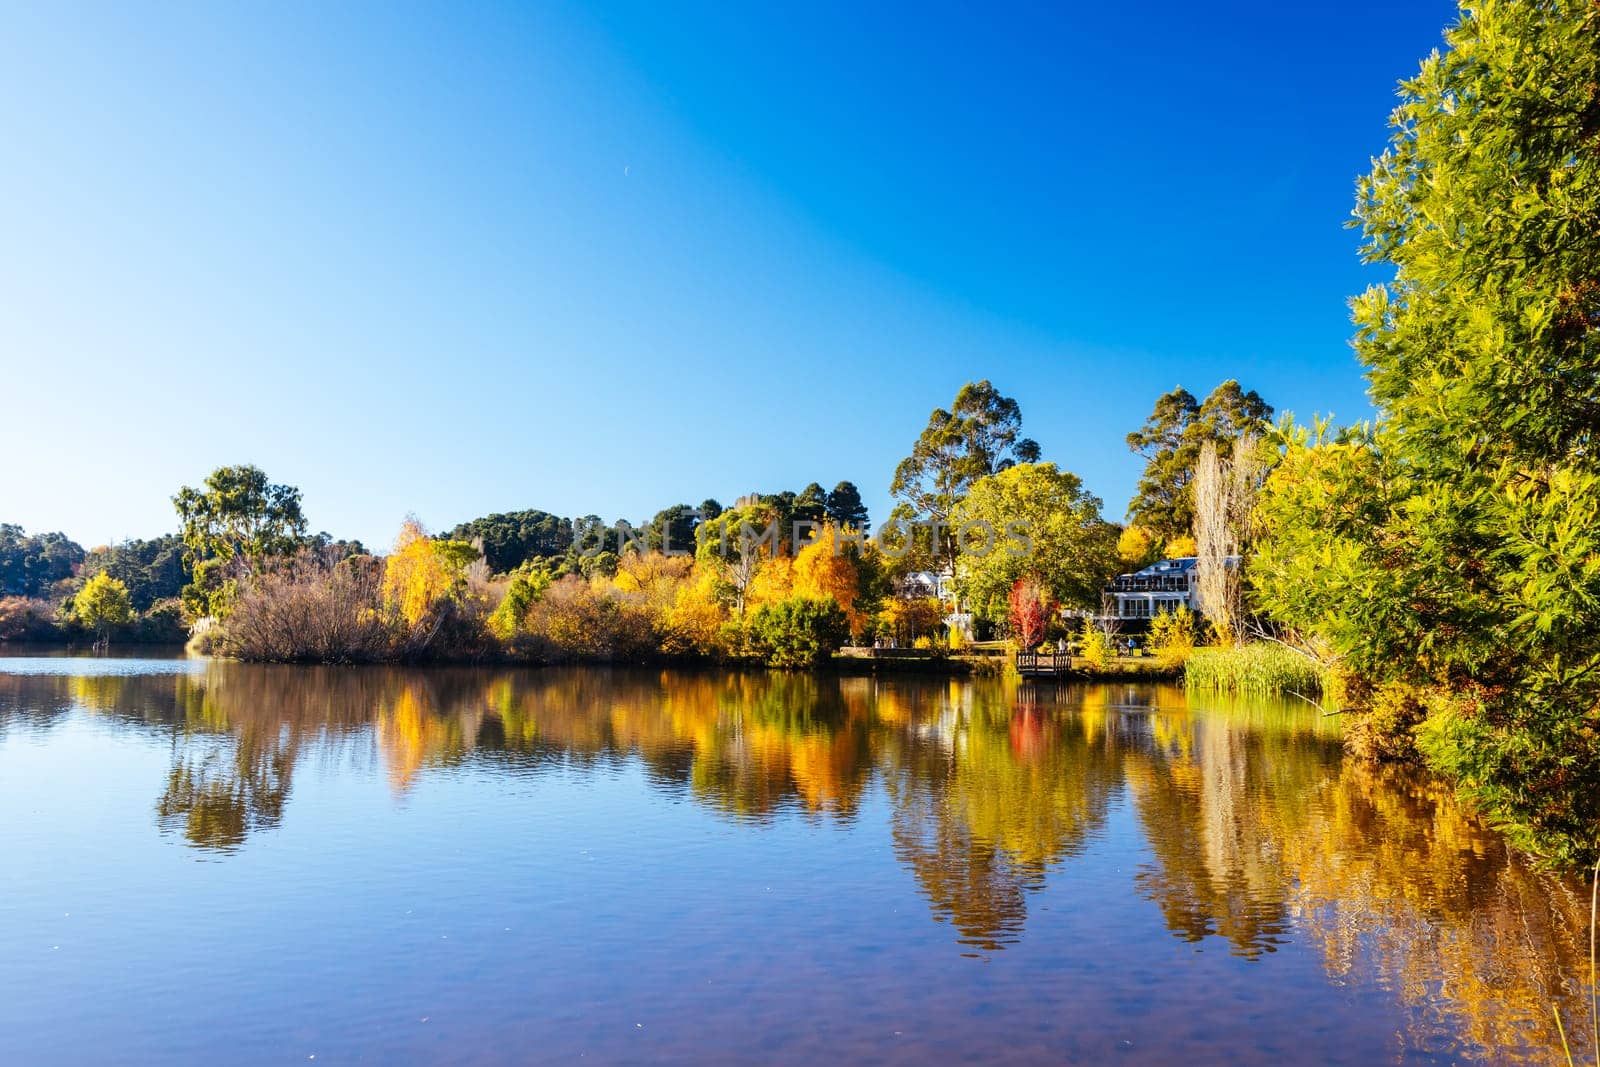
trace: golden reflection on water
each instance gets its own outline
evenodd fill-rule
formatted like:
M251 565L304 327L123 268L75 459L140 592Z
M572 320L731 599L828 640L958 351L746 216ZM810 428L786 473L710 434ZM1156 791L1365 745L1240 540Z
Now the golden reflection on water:
M1174 937L1257 961L1292 941L1313 945L1331 981L1379 984L1409 1006L1418 1047L1443 1034L1465 1038L1497 1062L1546 1060L1559 1045L1550 1007L1560 1008L1579 1057L1588 1046L1587 888L1532 869L1458 806L1446 788L1414 773L1342 760L1336 723L1295 702L1206 700L1191 704L1180 690L1148 686L1042 687L1032 683L598 671L348 670L215 664L191 675L0 678L0 731L19 708L46 718L78 706L169 732L173 764L154 804L158 825L202 849L232 851L282 818L297 766L311 749L375 757L397 795L428 776L470 764L515 772L640 764L655 787L684 790L699 804L736 820L770 820L784 813L840 822L855 820L876 781L887 803L893 854L914 876L929 909L969 949L993 953L1024 938L1031 894L1105 832L1111 811L1130 810L1148 854L1128 888L1152 903Z

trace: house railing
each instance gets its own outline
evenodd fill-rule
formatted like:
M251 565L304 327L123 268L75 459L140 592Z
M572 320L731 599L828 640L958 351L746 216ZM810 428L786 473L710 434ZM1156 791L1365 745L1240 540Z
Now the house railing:
M1108 583L1105 591L1109 593L1188 591L1189 583L1187 576L1163 576L1161 577L1137 579L1133 578L1117 578Z
M1026 675L1033 674L1055 674L1068 673L1072 666L1072 657L1065 653L1047 653L1020 651L1016 653L1016 667L1019 673Z

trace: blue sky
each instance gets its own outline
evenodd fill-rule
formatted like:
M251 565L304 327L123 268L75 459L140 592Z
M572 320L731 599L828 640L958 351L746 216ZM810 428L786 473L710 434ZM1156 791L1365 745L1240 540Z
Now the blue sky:
M0 518L96 544L173 529L170 495L222 463L253 462L302 489L311 526L384 546L408 511L435 527L518 507L638 519L669 503L853 479L881 519L895 462L964 381L988 377L1017 401L1046 458L1078 473L1120 519L1141 465L1122 445L1160 393L1180 383L1199 394L1234 376L1282 409L1357 419L1369 414L1344 302L1380 274L1359 264L1348 219L1355 179L1383 146L1396 86L1439 41L1454 5L1418 3L1031 6L618 4L596 5L12 5L0 22Z

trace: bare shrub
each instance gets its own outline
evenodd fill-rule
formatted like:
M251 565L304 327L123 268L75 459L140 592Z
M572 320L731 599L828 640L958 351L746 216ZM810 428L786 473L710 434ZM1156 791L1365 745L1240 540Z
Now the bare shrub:
M54 606L48 600L18 596L0 597L0 641L13 640L34 641L47 640L58 635Z
M368 557L355 557L335 562L314 551L306 551L272 571L255 577L242 591L215 641L215 647L225 654L254 661L344 663L379 661L393 656L393 641L382 610L381 563Z

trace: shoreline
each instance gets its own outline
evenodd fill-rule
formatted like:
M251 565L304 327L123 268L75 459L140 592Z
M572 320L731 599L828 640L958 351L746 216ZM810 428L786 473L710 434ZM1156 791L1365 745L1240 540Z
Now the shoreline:
M496 668L623 667L670 668L688 670L714 669L852 676L892 674L937 677L1014 677L1022 681L1125 682L1182 682L1183 667L1161 664L1153 658L1121 660L1103 671L1078 666L1051 675L1018 676L1005 656L964 654L944 655L910 654L912 650L875 650L890 655L870 654L874 650L833 652L828 660L807 669L773 668L757 663L689 658L660 657L638 660L603 659L539 660L499 657L476 659L433 659L331 663L316 661L260 661L196 654L192 658L278 666L473 667ZM149 653L166 654L163 658L187 658L185 644L166 642L122 642L96 654L90 646L63 642L0 641L0 658L36 656L56 658L138 658Z

